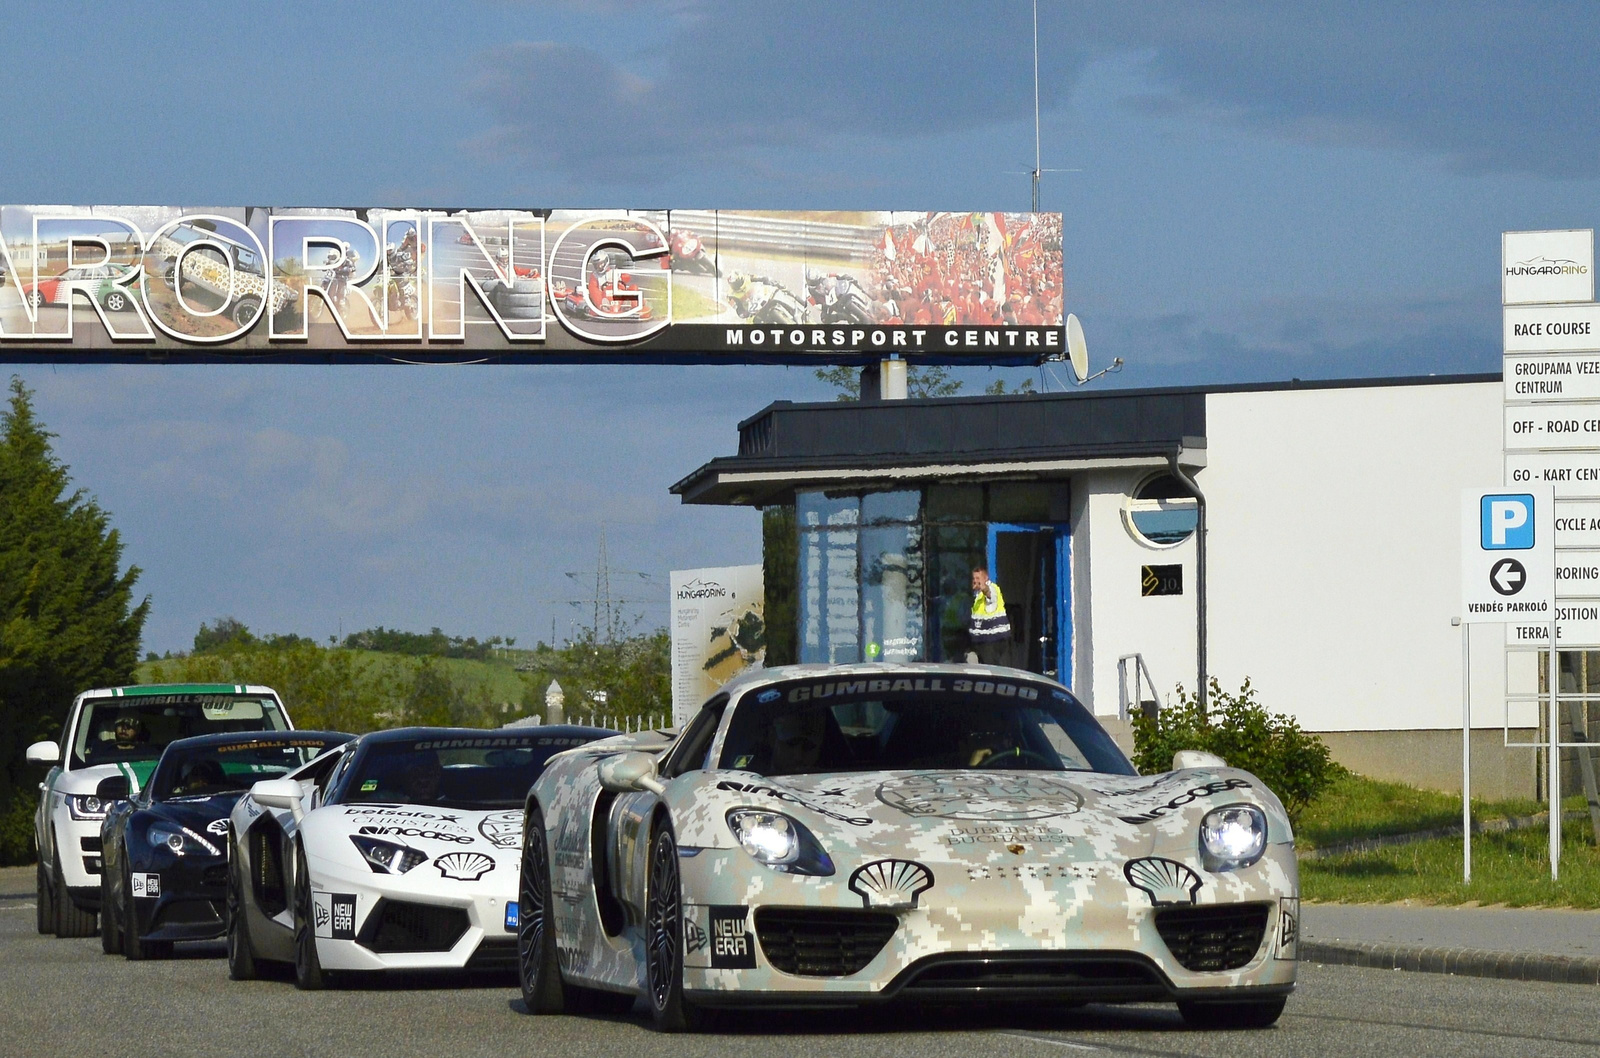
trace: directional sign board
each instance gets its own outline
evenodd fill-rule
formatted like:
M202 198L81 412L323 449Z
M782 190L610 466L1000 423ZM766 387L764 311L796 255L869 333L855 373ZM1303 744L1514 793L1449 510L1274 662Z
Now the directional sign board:
M1468 622L1547 623L1552 619L1555 590L1554 499L1550 487L1533 485L1487 490L1467 490L1463 493L1462 564L1463 619Z

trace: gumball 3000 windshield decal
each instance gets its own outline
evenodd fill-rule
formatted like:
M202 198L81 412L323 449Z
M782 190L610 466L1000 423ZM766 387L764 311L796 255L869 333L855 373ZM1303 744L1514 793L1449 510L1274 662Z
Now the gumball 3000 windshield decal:
M1039 819L1073 814L1082 808L1085 799L1076 789L1061 780L1040 776L1012 775L990 775L966 772L918 774L892 779L881 784L877 791L878 801L912 816L970 820L1007 821Z

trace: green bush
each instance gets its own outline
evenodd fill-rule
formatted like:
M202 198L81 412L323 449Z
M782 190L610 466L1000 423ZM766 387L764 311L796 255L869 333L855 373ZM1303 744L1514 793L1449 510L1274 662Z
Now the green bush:
M1177 703L1151 717L1137 712L1132 719L1135 748L1134 762L1144 774L1170 771L1175 752L1188 749L1207 751L1223 758L1230 766L1249 771L1265 783L1280 799L1293 822L1298 822L1299 814L1347 770L1333 760L1327 745L1316 735L1303 731L1293 717L1271 713L1255 699L1255 691L1247 677L1236 694L1223 691L1216 679L1211 679L1208 711L1202 712L1197 698L1178 686L1176 693Z
M33 838L33 820L36 803L19 796L15 798L8 809L0 813L0 866L11 866L32 864L36 859Z

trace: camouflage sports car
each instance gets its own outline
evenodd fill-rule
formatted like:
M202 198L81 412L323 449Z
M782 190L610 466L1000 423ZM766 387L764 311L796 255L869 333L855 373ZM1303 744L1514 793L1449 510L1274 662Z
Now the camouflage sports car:
M1298 882L1290 827L1280 802L1258 779L1205 754L1180 754L1174 772L1141 777L1087 710L1061 685L1021 671L975 666L873 664L776 668L740 677L707 702L680 732L615 737L555 756L530 792L525 817L518 945L522 987L530 1012L627 1007L642 994L661 1030L694 1030L722 1006L855 1005L894 1000L1053 1003L1175 1001L1188 1022L1212 1026L1266 1026L1277 1020L1296 977Z

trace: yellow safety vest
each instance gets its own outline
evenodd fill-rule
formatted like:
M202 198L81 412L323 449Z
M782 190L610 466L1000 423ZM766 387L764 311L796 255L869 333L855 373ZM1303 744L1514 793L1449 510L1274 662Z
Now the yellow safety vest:
M998 584L990 580L988 591L992 592L993 602L991 607L986 592L975 592L971 614L970 638L975 642L984 642L1008 639L1012 633L1005 606L1003 595Z

